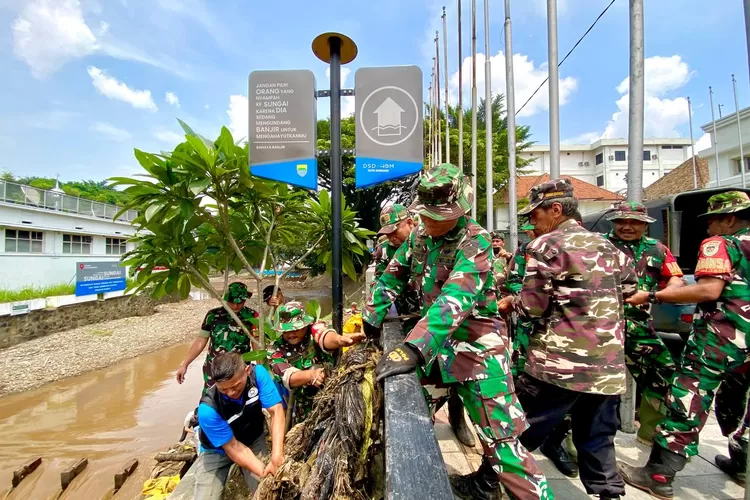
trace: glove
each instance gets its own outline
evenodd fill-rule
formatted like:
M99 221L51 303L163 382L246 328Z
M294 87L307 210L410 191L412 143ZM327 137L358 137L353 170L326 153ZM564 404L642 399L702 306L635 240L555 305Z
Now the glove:
M375 370L376 380L380 381L384 378L400 374L408 373L414 371L418 364L422 363L421 353L409 344L405 343L400 346L390 351L382 356Z
M363 333L367 336L367 338L376 342L379 343L382 327L376 327L370 324L366 321L363 321L362 324L363 329Z

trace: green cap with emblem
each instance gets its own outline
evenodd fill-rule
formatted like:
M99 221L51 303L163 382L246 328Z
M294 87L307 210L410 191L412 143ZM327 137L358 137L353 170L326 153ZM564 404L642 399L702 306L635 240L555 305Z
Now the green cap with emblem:
M523 223L519 228L519 230L524 231L533 231L535 228L536 227L532 224L528 223Z
M229 303L240 304L253 294L247 290L246 284L239 282L232 282L229 286L224 296L224 300Z
M297 301L292 301L280 306L277 311L278 320L275 325L275 329L280 332L296 331L312 324L316 320L306 313L301 302Z
M574 197L574 190L571 182L567 179L552 179L536 186L532 187L529 193L529 203L525 208L518 212L518 215L525 215L529 214L536 208L544 202L550 200L565 198Z
M400 204L394 204L385 207L381 212L379 220L380 220L381 228L378 233L378 235L387 235L397 230L399 222L408 218L409 218L409 213L406 207Z
M503 240L504 242L504 237L502 232L495 230L490 233L491 239L496 239Z
M409 208L418 212L420 216L429 218L438 221L455 220L469 212L474 201L471 187L460 168L447 162L430 169L421 176L417 192L417 197Z
M711 215L726 214L740 211L750 209L750 198L747 193L740 191L729 191L723 193L717 194L710 197L708 201L708 211L704 215Z
M632 220L636 220L648 223L652 223L656 220L648 215L646 206L641 203L633 201L625 201L617 203L614 207L614 212L609 215L606 219L611 221L616 220L624 220L628 219Z

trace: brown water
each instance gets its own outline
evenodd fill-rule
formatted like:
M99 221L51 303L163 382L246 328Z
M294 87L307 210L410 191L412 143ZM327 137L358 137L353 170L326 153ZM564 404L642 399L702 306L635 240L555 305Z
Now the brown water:
M183 385L178 385L174 379L175 370L186 354L189 345L183 344L124 361L116 366L50 384L29 392L0 398L0 499L4 498L10 487L13 470L39 456L43 457L43 465L7 496L7 500L24 499L55 499L60 492L60 472L81 458L88 458L89 466L68 488L61 498L95 500L111 497L114 475L131 457L140 458L139 474L131 479L115 498L140 498L137 494L153 463L150 458L155 452L163 450L178 441L185 415L197 405L202 384L201 357L192 363Z

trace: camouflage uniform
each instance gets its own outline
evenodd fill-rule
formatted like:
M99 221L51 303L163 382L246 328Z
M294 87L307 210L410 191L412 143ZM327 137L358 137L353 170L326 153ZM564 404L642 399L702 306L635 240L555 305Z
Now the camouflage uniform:
M278 322L273 326L280 336L268 351L271 371L276 381L281 384L294 395L294 408L289 411L294 411L294 421L299 422L308 414L312 407L313 398L319 389L312 386L306 386L291 388L289 382L292 375L299 371L317 368L324 364L331 365L334 357L323 347L323 341L326 334L333 331L323 323L314 323L314 318L306 314L300 302L292 301L278 307ZM303 340L298 345L293 345L284 340L283 332L298 330L304 328L309 328Z
M636 277L632 262L600 234L589 232L572 219L566 219L551 231L536 238L527 245L526 273L520 294L510 300L517 310L533 323L524 374L519 375L517 389L519 398L532 424L520 440L530 451L538 448L569 412L572 416L573 438L578 454L581 479L588 494L624 495L624 484L616 469L614 441L618 423L617 412L618 395L625 392L625 382L623 293L635 291ZM567 179L547 181L531 189L529 205L519 215L529 214L547 200L574 198L573 187Z
M203 393L215 382L211 377L211 362L220 353L230 351L236 351L243 354L252 350L251 341L223 307L219 307L209 310L202 323L199 335L209 339L208 350L203 367L204 384ZM234 282L229 286L224 298L226 302L238 304L246 300L250 295L245 284L238 282ZM257 336L259 314L250 308L244 307L236 314L252 335Z
M670 380L675 370L675 363L669 350L653 329L650 304L636 306L625 304L626 329L625 344L625 360L630 371L642 392L642 400L639 412L641 419L641 425L638 434L643 440L651 441L655 427L666 412L665 399ZM682 272L670 250L662 242L644 235L639 241L625 241L618 238L613 230L605 236L621 251L630 257L635 264L638 277L638 289L645 291L657 290L664 287L671 277L683 277ZM611 221L626 219L635 219L649 224L656 220L648 216L645 205L635 202L621 202L607 219Z
M508 264L508 260L505 258L495 254L495 250L493 247L492 252L492 267L495 280L496 289L498 296L501 294L504 288ZM493 231L491 234L491 239L503 239L502 234L498 231Z
M444 164L427 172L421 179L415 206L422 216L435 220L457 220L457 226L442 237L434 238L427 235L422 223L396 253L386 272L374 286L362 318L368 323L377 327L381 324L390 306L411 279L422 297L422 317L404 341L419 352L424 359L423 374L431 375L422 381L435 380L446 386L454 385L481 439L486 463L482 468L483 473L495 474L514 498L552 498L546 479L528 452L518 443L517 438L527 426L523 411L515 395L505 338L504 323L498 316L494 280L491 270L491 245L488 233L474 221L464 215L471 207L472 191L456 166Z
M526 351L528 347L530 334L532 330L532 323L523 316L515 315L514 327L511 332L512 346L513 350L512 355L512 371L514 378L519 373L524 372L526 357ZM510 261L507 271L507 276L505 285L505 289L509 294L518 295L521 290L526 271L526 252L529 242L521 243ZM519 230L530 231L534 230L534 226L528 224L520 227Z

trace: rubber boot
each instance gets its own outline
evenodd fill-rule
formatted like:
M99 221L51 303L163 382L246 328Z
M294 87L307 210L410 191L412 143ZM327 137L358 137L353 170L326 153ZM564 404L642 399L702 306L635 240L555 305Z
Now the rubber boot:
M736 481L744 486L746 481L747 451L743 450L732 441L730 439L729 448L729 456L719 455L715 456L715 463L720 469Z
M459 441L467 447L474 447L476 443L474 436L466 423L463 404L457 393L454 389L449 389L448 410L449 421L454 433Z
M665 417L665 413L662 413L658 408L657 409L647 397L642 397L639 409L640 426L637 433L637 440L640 442L649 446L653 445L653 439L656 432L656 428Z
M662 500L670 500L674 498L673 483L676 473L682 470L687 462L687 458L667 450L657 445L653 445L649 459L644 467L635 467L618 461L618 470L626 483L649 493L653 496Z
M499 481L496 473L485 456L482 463L478 470L467 475L457 476L451 476L450 481L453 492L456 498L467 500L501 500L503 496Z

